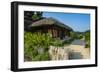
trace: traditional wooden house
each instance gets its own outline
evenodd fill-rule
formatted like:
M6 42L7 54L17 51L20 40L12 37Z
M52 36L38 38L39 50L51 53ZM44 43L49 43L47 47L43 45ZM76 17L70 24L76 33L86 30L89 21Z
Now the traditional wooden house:
M31 32L37 32L46 33L50 33L53 38L58 38L62 39L66 37L66 36L69 37L70 37L70 33L72 30L73 29L68 26L64 24L53 18L45 18L34 22L28 26L28 30L29 28Z
M69 37L70 37L70 33L72 30L73 29L68 26L53 18L50 18L42 17L42 12L27 11L25 11L24 14L24 29L25 31L36 32L46 33L50 33L53 38L58 38L62 39L66 37L66 36ZM34 15L35 15L39 17L38 19L35 18L34 20L32 17Z

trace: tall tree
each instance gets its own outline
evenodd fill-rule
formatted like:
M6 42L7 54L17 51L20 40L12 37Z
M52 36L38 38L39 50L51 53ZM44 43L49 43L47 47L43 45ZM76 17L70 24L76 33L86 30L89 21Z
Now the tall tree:
M40 18L44 18L42 16L43 12L30 11L24 11L24 29L25 31L29 30L28 27L29 25L36 21L42 19Z

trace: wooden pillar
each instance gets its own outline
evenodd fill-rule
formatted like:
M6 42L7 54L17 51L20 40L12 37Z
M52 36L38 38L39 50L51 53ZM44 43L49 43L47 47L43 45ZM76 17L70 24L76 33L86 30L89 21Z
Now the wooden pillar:
M48 32L51 36L52 38L52 29L48 29Z

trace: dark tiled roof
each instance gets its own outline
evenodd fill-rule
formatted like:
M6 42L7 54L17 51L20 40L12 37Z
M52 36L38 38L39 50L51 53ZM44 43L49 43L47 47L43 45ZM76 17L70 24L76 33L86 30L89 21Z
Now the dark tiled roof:
M29 27L41 26L46 25L56 25L60 27L64 28L68 30L73 30L73 29L66 25L57 20L53 18L46 18L42 19L38 21L32 23Z

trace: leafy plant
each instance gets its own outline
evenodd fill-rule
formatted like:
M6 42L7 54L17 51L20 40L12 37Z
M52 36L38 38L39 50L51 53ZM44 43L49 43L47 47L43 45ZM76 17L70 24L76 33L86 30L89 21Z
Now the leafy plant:
M33 21L34 20L37 20L43 17L42 14L42 12L34 12L32 16Z
M49 54L50 53L46 52L42 54L40 54L36 56L31 60L35 61L45 61L50 60Z
M32 19L35 20L39 19L41 17L38 17L35 13L33 16L32 14Z
M88 48L90 47L90 31L86 31L88 32L85 32L85 39L86 43L85 47Z
M43 55L46 51L48 51L48 47L49 47L49 45L51 45L51 42L52 42L52 37L51 38L49 34L41 34L42 33L36 32L36 33L26 32L24 33L24 54L25 54L25 59L27 60L28 59L28 60L34 60L35 59L35 60L41 60L39 59L39 55L42 55L42 54L40 54L40 52L38 50L40 50L40 48L42 48L42 50L44 50ZM47 57L49 57L47 56ZM47 54L46 54L47 55ZM37 57L36 56L37 56ZM41 57L41 56L40 56ZM42 60L43 60L43 59Z
M59 39L55 38L55 40L53 37L52 42L51 46L52 45L58 47L62 46L62 41Z

